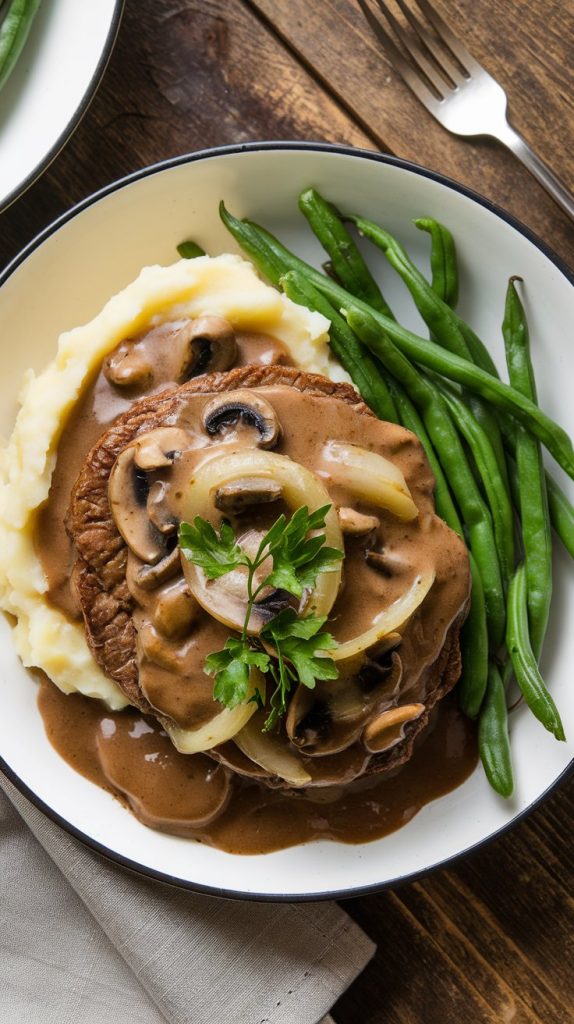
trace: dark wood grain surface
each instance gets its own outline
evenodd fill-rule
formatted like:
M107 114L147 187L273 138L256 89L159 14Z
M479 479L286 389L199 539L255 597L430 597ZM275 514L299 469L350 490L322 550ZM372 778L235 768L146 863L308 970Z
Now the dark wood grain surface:
M98 94L75 135L45 175L0 218L0 265L4 265L43 227L77 201L116 178L162 158L215 145L258 139L317 139L385 150L426 164L472 186L520 217L574 267L574 228L524 170L494 143L456 140L432 121L401 83L370 36L353 0L132 0L128 0L117 44ZM511 832L448 869L395 891L347 902L346 909L378 943L377 957L334 1008L337 1024L566 1024L574 1020L573 889L572 827L574 786L571 779ZM437 0L436 7L455 24L477 56L508 89L514 124L573 189L574 105L574 3L560 0Z

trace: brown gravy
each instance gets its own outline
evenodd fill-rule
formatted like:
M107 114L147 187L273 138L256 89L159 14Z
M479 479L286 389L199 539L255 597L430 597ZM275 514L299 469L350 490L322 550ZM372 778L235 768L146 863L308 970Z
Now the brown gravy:
M348 783L363 770L369 755L349 736L349 749L327 757L304 758L317 788L301 791L274 789L257 781L257 768L249 779L231 770L235 765L240 772L242 755L232 743L220 748L221 763L204 754L180 755L157 720L133 709L112 713L98 702L76 695L66 696L46 680L40 687L39 706L51 744L77 772L116 795L146 825L171 834L190 837L233 853L264 853L320 838L356 843L378 838L406 824L423 805L460 785L474 769L477 759L475 730L450 698L442 701L416 744L415 753L403 767ZM366 568L363 541L350 539L346 547L345 583L329 620L340 643L364 629L381 609L396 599L426 564L437 569L433 604L424 605L402 640L401 657L410 701L424 700L431 669L468 591L468 579L461 570L461 552L445 543L445 525L433 516L432 478L413 440L405 444L403 430L389 426L384 454L402 467L420 512L422 530L415 535L410 527L365 505L362 512L379 512L381 541L389 558L399 555L388 574ZM82 618L79 603L69 581L76 554L63 526L72 488L88 451L117 417L136 400L111 386L101 370L83 393L63 431L49 499L37 518L37 545L49 586L48 599L72 618ZM142 658L139 681L152 705L183 726L197 727L221 709L212 699L212 681L201 672L205 651L219 649L230 630L200 611L192 639L173 644L178 670ZM284 428L280 451L318 471L313 455L327 439L340 437L379 451L381 423L354 415L350 407L306 396L293 416L292 396L281 387L261 390L270 396ZM238 335L238 364L290 362L281 344L261 335ZM137 611L139 636L144 638L158 610L144 596ZM344 488L334 486L330 492L338 505L352 504ZM174 383L168 367L164 380L156 376L150 394ZM151 348L153 330L140 341ZM192 407L197 419L204 397ZM177 581L161 591L164 598Z
M98 702L76 694L66 696L45 678L40 685L38 704L50 743L72 768L121 799L147 825L171 834L189 837L234 854L260 854L319 839L355 844L381 838L408 823L423 806L461 785L477 765L476 727L460 713L451 696L442 701L429 728L422 735L410 760L393 773L371 777L344 787L328 787L306 792L279 791L237 776L226 779L226 769L204 755L187 756L178 754L156 720L131 709L112 713ZM223 806L224 810L211 821L205 819ZM225 805L226 785L233 796Z

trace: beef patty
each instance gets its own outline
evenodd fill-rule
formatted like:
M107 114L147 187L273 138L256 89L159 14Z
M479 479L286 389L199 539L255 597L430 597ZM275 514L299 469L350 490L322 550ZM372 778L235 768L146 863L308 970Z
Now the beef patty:
M128 549L115 524L108 499L108 485L111 471L120 453L139 436L163 426L176 423L190 396L269 386L286 386L324 401L335 398L351 406L360 417L375 418L350 385L332 382L323 377L284 366L259 367L247 366L194 379L180 386L140 400L103 435L88 454L72 494L66 525L77 555L72 577L84 617L87 640L96 660L106 674L116 681L131 702L142 710L162 719L162 714L152 707L140 686L137 649L137 634L133 619L135 604L126 579ZM410 758L415 738L428 722L433 706L456 684L461 668L459 632L467 611L466 599L450 623L437 657L427 671L423 714L405 726L401 741L390 749L371 757L366 772L383 771Z

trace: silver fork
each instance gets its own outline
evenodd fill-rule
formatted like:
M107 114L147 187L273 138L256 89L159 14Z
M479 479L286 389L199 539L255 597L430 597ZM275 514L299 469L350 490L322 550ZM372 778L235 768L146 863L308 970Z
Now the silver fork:
M559 179L507 121L507 97L503 88L470 54L427 0L413 0L410 8L404 0L394 0L408 23L403 25L393 14L384 0L373 0L380 13L376 15L366 0L357 0L372 29L384 47L394 67L412 91L436 119L451 133L463 136L491 136L503 143L521 161L565 212L574 220L574 198ZM405 52L396 44L381 19L381 14L395 34Z

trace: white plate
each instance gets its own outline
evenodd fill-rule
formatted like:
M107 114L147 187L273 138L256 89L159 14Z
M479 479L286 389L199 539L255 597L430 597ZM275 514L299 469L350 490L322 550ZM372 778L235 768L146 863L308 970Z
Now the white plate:
M35 19L24 49L7 83L0 93L0 211L7 206L39 176L57 155L77 126L86 111L106 66L120 23L123 0L44 0Z
M110 295L128 283L145 263L173 263L176 243L191 236L213 254L236 248L216 215L222 196L233 213L261 221L307 257L320 261L320 252L297 210L297 194L305 185L314 184L336 202L379 219L406 244L423 267L428 256L428 238L411 226L412 218L427 214L445 222L455 232L461 262L461 311L483 337L502 367L500 331L506 282L511 273L524 277L541 403L574 434L574 405L571 394L571 325L574 319L574 289L565 271L524 228L461 187L420 168L373 154L318 145L272 143L201 153L140 172L92 197L42 234L6 271L0 293L0 317L3 327L1 431L11 430L21 375L29 365L40 368L52 357L59 332L91 319ZM555 596L543 670L563 717L570 744L558 744L523 707L512 715L511 728L516 780L516 795L506 803L491 791L480 768L457 790L425 807L406 827L383 839L356 847L322 841L263 856L234 856L197 844L148 830L107 794L72 771L47 743L35 702L36 686L11 650L9 624L1 621L0 668L0 754L10 778L47 813L93 847L143 873L198 890L259 899L318 898L360 894L426 872L494 836L530 809L565 773L571 760L574 731L574 688L570 680L574 653L574 630L567 628L574 611L574 575L567 556L557 543ZM410 326L421 327L404 290L386 266L381 268L385 291L398 317Z

